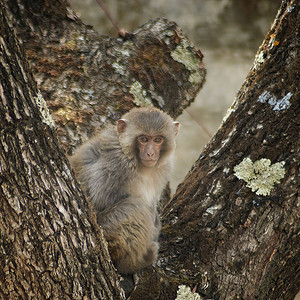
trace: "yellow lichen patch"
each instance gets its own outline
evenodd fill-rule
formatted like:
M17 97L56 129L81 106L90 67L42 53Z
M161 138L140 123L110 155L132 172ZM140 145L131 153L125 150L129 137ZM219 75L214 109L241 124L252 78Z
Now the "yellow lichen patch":
M70 40L68 41L62 45L62 49L69 50L73 51L77 49L77 46L75 40Z
M254 192L258 195L262 195L265 196L270 195L271 191L274 187L274 183L279 183L282 178L284 177L285 173L284 165L285 163L284 161L273 164L272 165L270 160L265 158L258 160L253 163L250 158L245 158L242 162L234 167L235 176L240 179L246 181L248 187Z
M279 42L280 41L276 40L276 36L277 35L273 34L271 35L270 36L269 46L272 50L273 47L279 45Z
M72 121L75 123L80 123L78 119L77 112L70 107L66 106L65 107L58 109L55 113L55 119L57 123L60 123L65 124L71 121Z

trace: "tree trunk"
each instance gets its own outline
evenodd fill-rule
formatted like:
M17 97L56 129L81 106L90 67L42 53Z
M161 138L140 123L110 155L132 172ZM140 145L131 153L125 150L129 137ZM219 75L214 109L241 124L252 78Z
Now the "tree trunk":
M105 36L101 36L90 27L85 25L77 18L72 10L65 1L39 0L9 0L7 3L14 26L24 46L38 84L59 129L58 135L65 149L70 155L74 148L96 132L105 122L114 121L134 106L153 105L167 111L173 117L178 116L195 98L205 80L206 72L202 61L203 56L183 34L176 24L165 19L159 19L149 22L124 38L112 38Z
M299 204L300 176L300 109L299 74L300 66L299 43L299 2L284 0L272 27L258 52L251 70L229 111L229 115L215 136L205 149L177 191L171 202L166 206L162 217L163 221L159 267L148 272L140 282L133 299L174 299L179 284L184 284L196 290L205 299L293 299L299 290L300 282ZM268 161L263 159L269 159L273 165L268 165Z
M145 271L131 299L174 299L179 285L185 283L207 299L293 299L300 285L299 204L300 121L299 88L299 4L292 0L283 0L282 5L271 29L258 52L253 66L233 105L229 111L229 115L216 135L203 152L172 200L164 209L160 259L157 266ZM89 28L82 25L69 8L65 9L65 1L7 1L11 18L33 66L35 75L59 127L60 139L67 150L71 150L106 120L112 120L133 106L149 101L177 116L193 99L203 83L205 72L202 66L202 55L194 49L174 24L162 19L150 22L125 39L114 39L100 37ZM25 147L25 141L12 159L16 160L16 167L1 174L1 191L11 191L14 186L8 178L17 178L18 182L26 181L27 189L17 189L20 195L40 200L40 205L13 205L5 207L6 216L11 215L12 208L19 209L26 222L15 229L13 238L6 224L0 234L10 236L2 262L6 262L9 248L19 249L13 239L31 247L33 237L22 239L23 229L31 232L36 224L42 224L31 218L54 221L58 224L66 224L63 212L59 210L63 207L70 212L70 220L76 220L77 212L72 203L61 201L54 212L41 213L37 208L42 209L50 202L50 195L37 187L32 182L49 183L47 190L57 192L57 184L65 181L54 181L47 177L54 173L52 164L45 164L47 179L43 178L39 169L33 172L33 166L22 158L35 147L32 131L25 136L30 146ZM43 127L35 125L35 132L43 137L43 157L61 157L52 145L46 146L50 142ZM28 126L30 118L11 127L1 141L4 154L8 141L19 142L12 134ZM47 275L52 276L53 263L41 260L33 260L29 268L45 266L50 270ZM60 259L68 257L62 249L64 243L51 249ZM71 271L64 273L65 282L74 280L74 267L70 265ZM17 273L10 272L7 281L20 288L19 281L12 277ZM44 252L42 234L38 246L33 250L39 255ZM16 266L8 261L7 265L16 267L23 261L23 270L29 270L24 265L27 257L23 255ZM83 261L95 268L95 256ZM58 170L66 172L65 165L61 161ZM86 224L84 214L78 224ZM0 122L7 122L3 111ZM84 257L85 253L78 252L77 259ZM72 194L68 192L60 195L67 198ZM35 271L33 276L46 274ZM40 237L41 226L35 234ZM31 179L31 174L36 174L37 178ZM90 288L94 281L88 281ZM64 272L57 267L55 271ZM72 238L72 231L67 237Z
M96 223L93 213L89 213L88 204L74 180L62 150L53 134L53 122L43 99L37 88L15 35L8 24L3 3L0 2L0 165L0 267L0 299L123 299L115 271L112 265L103 236Z

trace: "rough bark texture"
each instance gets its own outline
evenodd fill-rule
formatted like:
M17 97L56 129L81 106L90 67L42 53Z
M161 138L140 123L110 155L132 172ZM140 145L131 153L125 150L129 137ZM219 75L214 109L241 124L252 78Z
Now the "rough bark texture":
M24 1L4 1L9 13L9 18L15 29L28 57L39 87L45 98L57 125L57 132L61 142L66 150L71 153L73 148L93 134L104 122L116 120L122 114L134 106L153 104L176 116L192 101L203 84L205 77L205 71L202 61L202 54L184 36L175 23L160 19L148 23L124 39L116 39L100 36L78 19L64 1ZM8 203L2 211L11 210L11 201L16 200L18 205L23 207L18 212L28 219L33 215L41 215L42 221L38 217L23 225L23 218L19 219L18 226L31 231L28 246L40 244L32 253L26 253L26 261L38 267L43 276L42 282L38 284L39 272L29 280L27 286L24 280L26 274L33 272L32 268L19 264L19 269L8 270L2 282L4 296L24 298L31 295L35 297L80 298L85 295L102 299L119 297L115 273L106 270L107 266L112 267L101 255L108 261L107 252L100 254L95 249L100 261L92 254L81 253L77 248L84 245L86 251L100 243L91 236L89 224L84 213L79 210L82 219L78 220L78 207L84 211L85 202L80 204L65 202L74 196L67 180L70 175L65 161L60 161L63 154L50 144L53 137L47 126L34 120L39 118L37 113L32 121L27 115L28 129L21 121L16 122L21 125L2 134L1 171L3 197ZM10 246L16 254L21 251L23 231L19 230L18 240L10 241ZM25 155L26 164L17 161L23 158L17 156L21 140L24 148L29 148ZM60 192L56 192L58 185L65 189L52 212L51 197L57 198ZM22 205L18 203L19 194L14 189L26 190L29 198L22 200ZM10 259L6 248L2 256L8 265L12 262L17 265L15 256ZM31 197L40 201L31 208L25 203ZM26 90L29 98L38 95L35 85L30 94L30 89ZM86 270L82 271L78 261L74 257L81 258L86 264ZM1 27L3 37L7 38L12 34L7 32L5 27ZM32 85L32 78L27 74L27 66L23 76ZM26 103L15 105L27 113ZM47 251L46 243L55 250L53 255ZM3 83L13 80L3 73ZM20 68L20 60L11 62L16 68ZM3 97L3 103L12 103L13 99ZM6 178L12 172L12 177L16 176L15 183ZM40 108L44 109L42 99L36 99ZM53 273L60 284L56 286L52 277ZM44 135L43 142L39 144L39 133ZM40 165L49 161L45 157L51 158L49 166ZM7 217L8 232L10 232L10 217ZM26 168L25 179L20 179L23 175L22 168ZM105 271L109 276L108 282L105 286ZM94 287L100 277L102 286ZM79 224L86 224L87 229L80 228ZM18 139L12 138L18 129ZM61 165L57 168L55 164L57 158ZM44 227L47 233L36 231ZM11 74L18 74L18 70L11 70ZM9 114L18 113L12 109ZM12 164L10 159L15 159L16 163ZM12 278L12 271L18 276ZM10 88L19 83L11 83ZM51 221L56 222L52 229ZM24 256L20 256L20 260L25 260ZM77 256L72 252L77 249ZM91 279L85 272L90 272ZM60 178L62 170L64 178ZM7 149L17 149L8 152ZM60 234L63 226L64 233ZM35 207L39 207L39 214ZM73 281L73 286L68 285Z
M161 240L160 267L149 272L145 275L132 299L175 299L178 284L185 284L193 288L206 299L293 299L299 290L300 282L299 203L300 177L300 102L299 81L300 59L299 48L300 38L299 1L283 1L279 12L271 29L259 50L252 68L234 103L229 111L229 115L215 136L205 149L177 191L174 197L164 210ZM272 164L284 161L285 177L278 182L266 197L251 190L244 181L235 176L234 167L248 157L254 162L263 158L270 159ZM263 184L263 177L258 184Z
M37 87L29 70L28 64L13 32L8 25L3 2L0 1L0 212L0 299L122 299L121 291L117 281L117 276L110 260L105 241L91 214L88 218L88 205L72 176L62 150L50 127L51 123L41 97L37 96Z
M299 82L299 5L297 1L284 0L272 28L258 52L255 62L231 109L230 114L178 189L174 198L164 210L159 267L151 268L144 273L131 299L174 299L179 284L185 284L196 290L206 299L293 299L300 285L299 204L300 125ZM60 138L66 149L70 150L92 133L106 120L113 120L133 106L148 100L175 116L192 100L202 84L205 72L202 66L202 55L192 47L182 35L175 24L162 20L150 22L125 39L115 39L100 37L89 28L82 25L63 1L38 1L20 0L6 2L10 9L10 17L21 38L34 69L35 75L59 126ZM258 195L246 186L246 182L234 176L234 167L248 157L254 162L266 157L273 163L284 161L285 175L267 196ZM28 230L33 226L26 225L35 220L28 211L30 206L20 205L22 216L30 216L22 226L9 235L11 239L24 228ZM28 123L18 121L10 130L4 131L7 140L22 129ZM28 171L16 175L25 177L30 170L16 153L16 166ZM36 193L33 184L29 181L29 189L17 190L24 198ZM46 131L42 131L44 135L45 153L51 157L57 153L50 153ZM24 152L34 149L35 137L26 139L34 145L21 148ZM61 220L63 213L57 209L57 215L43 219ZM3 186L8 175L16 171L12 169L0 178ZM53 253L59 257L66 255L55 247ZM31 268L47 263L33 260ZM64 209L70 209L70 218L74 218L72 203ZM40 192L34 198L42 199L46 195ZM43 244L42 239L36 248L36 254ZM7 248L1 262L5 261L8 252ZM36 133L44 128L34 126ZM28 261L25 256L21 256L23 264ZM11 232L3 227L3 235ZM10 206L5 207L5 211L13 211ZM34 216L39 216L38 210L34 210ZM79 253L76 258L86 257ZM7 266L15 265L8 260ZM92 264L93 258L85 262ZM47 178L46 182L56 183ZM27 246L27 238L22 243ZM66 170L63 165L59 170ZM19 281L9 280L15 284Z
M58 134L63 145L69 154L76 147L97 131L104 122L114 121L134 106L147 105L153 105L167 111L173 117L178 116L194 99L204 82L206 72L202 62L203 54L190 43L175 23L162 19L151 21L124 38L113 38L101 36L90 27L82 24L65 1L39 0L10 0L6 2L10 12L10 16L19 36L22 41L31 64L40 89L45 98L57 125L59 129Z

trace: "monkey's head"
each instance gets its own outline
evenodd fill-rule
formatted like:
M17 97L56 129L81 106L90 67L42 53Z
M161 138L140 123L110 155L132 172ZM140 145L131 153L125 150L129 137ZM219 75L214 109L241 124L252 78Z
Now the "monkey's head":
M137 108L133 109L123 116L117 123L117 132L119 136L119 141L124 153L131 158L136 158L140 165L146 167L152 167L161 165L173 152L175 148L175 138L178 132L179 123L173 121L171 117L158 109L152 107L150 108Z

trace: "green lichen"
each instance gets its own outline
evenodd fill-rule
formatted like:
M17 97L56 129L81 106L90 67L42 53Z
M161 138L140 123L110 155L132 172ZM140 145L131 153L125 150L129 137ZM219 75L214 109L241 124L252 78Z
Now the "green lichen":
M235 101L227 111L222 121L222 123L226 123L225 122L231 114L232 113L236 110L236 104Z
M152 105L151 100L150 98L146 96L147 94L146 90L144 90L140 82L136 81L131 85L129 92L133 95L135 104L139 106L150 106Z
M193 293L190 288L184 285L181 285L177 288L179 288L177 292L177 296L175 300L201 300L201 298L199 294L197 293Z
M112 65L116 72L120 74L121 75L125 75L125 70L124 66L123 66L117 62L114 62Z
M184 38L181 43L172 51L170 55L174 60L179 62L183 64L191 73L189 77L189 81L194 84L196 84L202 81L203 80L203 76L200 72L199 60L195 54L191 49L192 49L192 45L190 45Z
M190 74L189 79L190 82L194 84L200 83L203 79L202 73L201 75L199 72L192 72L194 73Z
M48 125L52 128L56 127L55 126L55 123L50 113L46 103L40 91L38 91L38 93L36 97L34 97L35 100L38 108L42 116L42 122Z
M125 42L124 43L122 47L116 47L114 48L115 52L119 55L117 56L130 57L131 51L128 49L132 49L134 46L133 42L127 41Z
M265 158L258 160L253 163L250 158L245 158L242 162L234 167L235 176L247 182L247 186L254 192L258 195L262 195L265 196L270 195L275 183L279 183L285 174L284 161L273 164L272 165L270 160Z
M259 66L260 65L264 62L265 58L265 55L263 51L261 51L257 54L256 54L254 62L254 69L257 69Z

